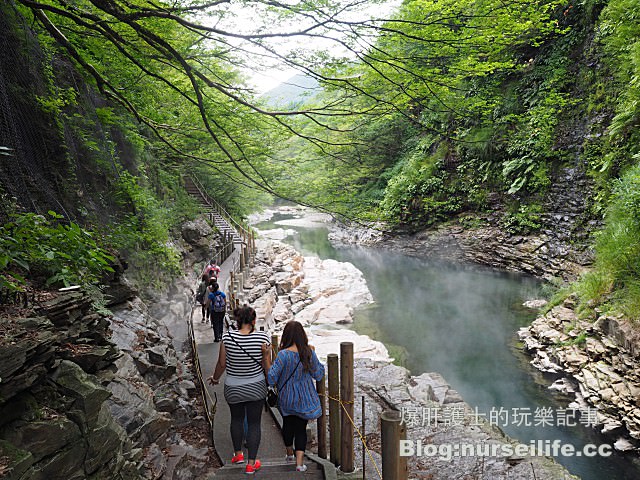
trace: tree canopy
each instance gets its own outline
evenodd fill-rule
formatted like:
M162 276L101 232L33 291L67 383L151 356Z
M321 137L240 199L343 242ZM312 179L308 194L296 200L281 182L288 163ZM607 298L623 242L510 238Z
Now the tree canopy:
M499 72L508 73L526 66L526 51L560 28L553 16L559 2L519 2L507 4L494 0L476 2L441 0L434 2L407 0L394 12L382 2L340 1L307 1L299 2L255 1L37 0L14 0L22 11L32 16L45 34L76 62L114 106L125 109L158 139L157 147L164 161L189 168L205 165L235 184L259 188L270 193L346 213L350 207L342 202L364 181L392 161L375 155L363 162L372 134L384 151L399 139L392 134L380 139L376 132L384 117L454 138L460 132L446 131L441 121L448 116L473 117L490 111L495 105L478 90L477 80ZM296 109L273 110L263 105L248 85L246 70L276 61L316 79L327 93ZM278 156L282 144L304 140L303 157L328 160L328 179L315 178L320 191L330 187L349 170L345 199L335 198L330 206L322 194L311 196L297 193L282 180L314 169L318 178L316 163L299 170L289 168L301 159Z

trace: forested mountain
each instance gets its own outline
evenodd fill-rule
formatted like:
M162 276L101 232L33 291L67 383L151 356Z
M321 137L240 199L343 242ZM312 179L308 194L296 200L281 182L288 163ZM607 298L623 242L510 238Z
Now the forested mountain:
M597 238L596 272L583 283L585 298L623 298L629 314L636 315L640 253L638 245L640 200L638 185L640 84L640 28L635 18L638 0L514 2L451 0L407 0L389 14L351 19L357 3L284 5L250 2L246 7L259 12L254 27L226 23L238 13L225 3L116 1L10 0L1 6L3 40L0 89L3 216L7 221L16 209L43 213L53 209L66 219L98 232L104 247L128 252L144 265L176 270L179 265L170 247L168 231L193 211L181 188L180 174L196 174L230 211L242 215L276 195L362 221L384 221L387 227L412 232L454 220L469 229L489 221L514 234L531 234L544 229L566 229L568 241L592 243L592 233L606 216L605 230ZM277 58L320 84L322 92L301 103L274 108L245 85L243 68L261 57ZM5 243L4 267L48 263ZM290 37L304 38L299 47L280 53L277 42ZM323 51L307 49L316 36L334 42ZM573 202L569 214L554 212L554 204ZM563 195L576 184L578 200ZM5 282L19 289L19 281L5 276Z
M300 74L290 78L260 96L261 100L265 101L270 107L286 107L294 109L301 105L320 92L319 84L314 78Z

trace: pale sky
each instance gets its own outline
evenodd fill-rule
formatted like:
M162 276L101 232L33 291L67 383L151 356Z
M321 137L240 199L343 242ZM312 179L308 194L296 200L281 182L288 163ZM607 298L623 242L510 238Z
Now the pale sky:
M311 25L298 17L288 25L279 27L270 22L269 17L264 11L264 4L246 3L242 0L231 0L230 4L224 4L218 12L224 12L224 17L216 21L216 25L226 30L240 33L257 32L271 33L289 31L297 31ZM247 76L258 94L268 91L300 72L272 59L261 58L255 57L255 66L247 70ZM264 40L267 44L284 54L299 48L309 53L315 50L331 49L332 53L345 54L341 47L331 40L307 37L296 37ZM376 16L381 17L388 16L393 9L400 4L400 0L389 0L384 3L378 1L360 4L357 9L348 10L342 15L343 20L355 21ZM251 46L244 43L243 48L252 51L260 51L258 46ZM297 5L299 0L283 0L282 4ZM354 0L343 0L345 4ZM251 60L248 53L246 59Z

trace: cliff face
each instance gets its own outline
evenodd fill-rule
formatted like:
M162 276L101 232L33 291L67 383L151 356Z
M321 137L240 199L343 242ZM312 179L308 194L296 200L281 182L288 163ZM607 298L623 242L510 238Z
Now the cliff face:
M9 204L15 203L19 209L43 214L52 210L80 224L91 223L103 224L121 208L114 199L113 186L123 168L135 173L137 169L132 146L119 129L101 120L100 111L109 106L81 76L70 61L57 55L48 45L42 44L26 19L17 14L8 1L0 5L0 28L4 43L0 51L0 173L0 219L4 220Z
M191 312L191 301L188 295L191 279L178 279L167 294L154 293L151 309L137 297L137 293L120 280L105 291L113 313L107 316L94 310L91 297L78 291L35 294L26 307L2 305L0 309L0 475L10 479L70 479L201 478L210 475L219 460L209 445L209 426L204 416L189 349L173 337L170 325L184 325ZM185 254L185 263L201 261L197 247L202 238L192 236L192 255Z
M122 355L108 339L108 322L106 318L90 310L90 298L80 293L67 293L45 301L36 316L29 315L24 318L3 318L2 343L0 347L0 459L0 468L11 478L136 478L141 451L135 449L123 427L114 421L106 401L111 395L108 389L102 386L98 377Z

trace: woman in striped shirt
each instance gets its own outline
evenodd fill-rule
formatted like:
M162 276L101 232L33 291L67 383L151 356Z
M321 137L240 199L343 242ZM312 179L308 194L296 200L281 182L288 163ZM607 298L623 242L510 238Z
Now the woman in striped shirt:
M324 375L324 367L318 359L313 346L309 346L307 336L301 324L296 321L289 321L284 328L278 354L271 368L268 372L268 385L278 385L278 405L283 418L283 425L282 434L286 449L286 461L294 461L294 444L295 440L295 450L296 470L304 472L308 468L304 464L304 456L307 440L306 428L309 420L318 418L321 414L321 407L318 395L313 380L321 380Z
M230 431L234 448L234 456L231 461L233 464L244 463L242 448L245 415L248 423L246 438L248 453L248 463L244 471L250 475L260 468L260 461L256 459L261 436L260 421L267 390L265 376L271 365L270 344L267 333L255 331L256 313L254 309L246 305L234 310L234 316L238 324L238 331L230 330L223 335L217 364L214 373L209 379L210 384L217 385L222 374L226 370L224 394L231 413Z

